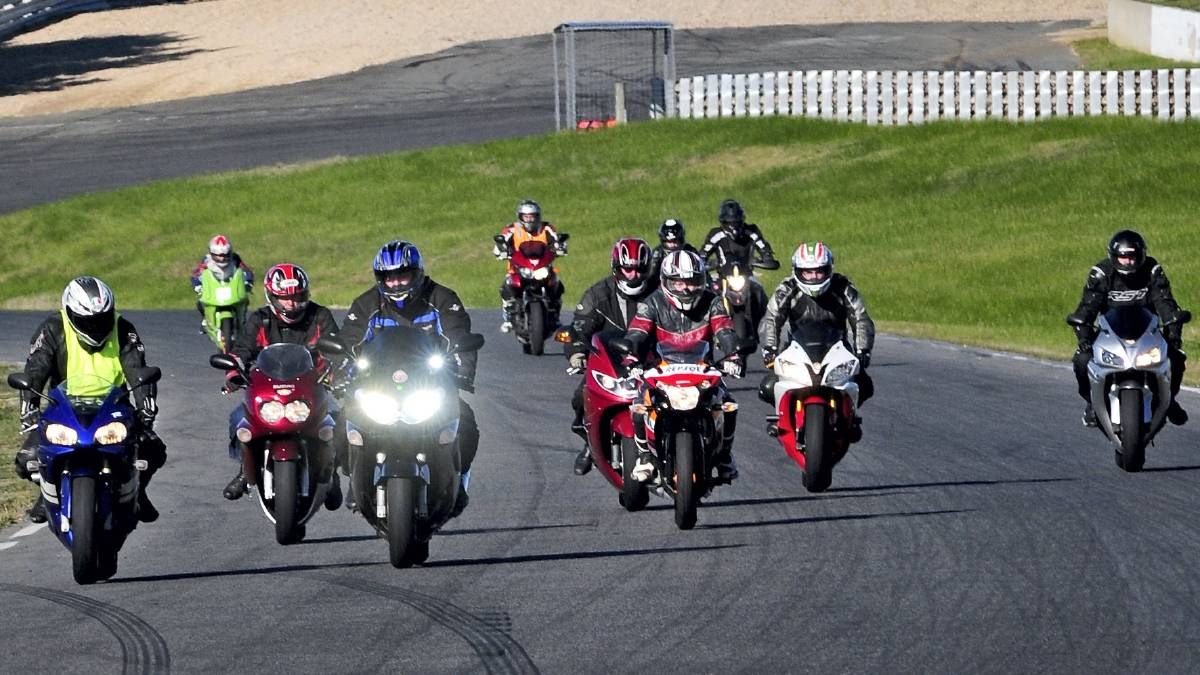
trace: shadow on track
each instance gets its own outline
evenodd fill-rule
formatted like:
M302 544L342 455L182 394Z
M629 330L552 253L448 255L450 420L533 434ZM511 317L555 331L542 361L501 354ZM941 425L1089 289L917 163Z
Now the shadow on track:
M982 486L1013 484L1031 484L1044 483L1075 482L1077 478L1034 478L1032 479L991 480L973 480L934 482L902 484L891 484L868 486L832 487L827 491L831 493L840 492L858 492L874 490L888 490L935 487Z
M972 512L976 509L950 509L948 510L940 510L850 515L806 517L729 523L705 524L698 525L697 529L727 529L782 525L793 525L829 522L884 519L882 518L902 518L922 516L945 515Z
M111 579L105 584L137 583L146 582L228 577L233 576L245 576L338 569L351 569L363 567L379 567L386 566L387 562L374 561L368 562L313 565L294 565L249 569L155 575Z
M723 501L705 502L701 508L705 509L725 507L752 506L834 500L841 499L858 499L908 494L908 492L899 490L866 494L846 494L840 495L818 494L808 494L799 496L735 499ZM644 510L651 511L674 510L674 505L670 501L647 506Z
M598 522L594 521L589 522L541 525L486 528L474 528L447 530L443 530L439 532L438 536L499 533L508 532L519 532L552 529L586 527L593 528L598 526Z
M567 553L538 554L506 557L494 557L458 560L435 560L424 563L423 567L451 567L540 562L564 560L582 560L602 558L641 556L675 553L684 553L741 548L743 544L733 544L729 545L720 545L605 551L591 551Z
M1200 470L1200 465L1184 465L1182 466L1175 466L1155 467L1143 468L1142 472L1148 473L1153 472L1178 472L1195 471Z
M153 35L121 35L101 37L90 37L27 45L0 45L0 61L4 66L0 71L0 96L11 96L34 92L56 91L104 79L88 75L95 71L118 68L125 68L183 59L203 51L198 49L183 49L179 46L187 39L175 34L157 34Z
M300 542L301 545L362 541L372 541L381 538L379 534L369 534L365 535L350 535L333 537L306 539Z

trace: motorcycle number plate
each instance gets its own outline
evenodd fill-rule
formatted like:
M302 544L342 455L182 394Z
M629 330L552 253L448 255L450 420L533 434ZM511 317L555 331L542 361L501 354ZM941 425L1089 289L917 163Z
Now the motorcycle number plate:
M669 364L661 367L661 372L665 375L692 374L702 374L707 370L704 366L693 364Z
M215 289L215 297L218 302L228 302L232 300L233 295L233 291L232 287L226 286Z

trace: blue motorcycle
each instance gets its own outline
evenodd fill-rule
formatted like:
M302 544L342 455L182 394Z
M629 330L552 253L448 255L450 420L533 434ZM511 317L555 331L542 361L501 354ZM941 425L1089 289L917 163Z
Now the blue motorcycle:
M80 584L89 584L112 577L116 572L118 554L126 538L137 526L137 501L140 473L148 465L136 457L138 424L135 410L130 403L127 391L159 381L161 369L149 367L127 375L133 379L125 385L118 385L96 376L79 376L63 381L47 395L34 392L49 402L40 421L36 472L31 471L42 492L51 530L71 552L74 580ZM12 373L8 378L9 387L25 391L35 391L25 373Z

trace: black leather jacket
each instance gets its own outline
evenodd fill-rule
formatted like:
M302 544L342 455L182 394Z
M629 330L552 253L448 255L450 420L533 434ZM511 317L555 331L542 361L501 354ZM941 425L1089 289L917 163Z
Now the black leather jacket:
M653 249L651 261L651 280L656 286L658 283L661 263L666 254L671 252L661 243ZM689 243L685 242L681 247L672 250L680 250L698 253L697 249Z
M338 327L330 311L325 307L316 303L310 302L303 317L294 324L287 324L280 320L269 307L262 307L249 314L229 352L238 357L245 366L250 366L264 348L276 343L303 344L314 350L317 342L321 337L335 337L338 333ZM318 366L324 361L314 352Z
M1173 296L1168 278L1160 264L1152 257L1147 257L1141 268L1133 274L1124 275L1117 272L1114 264L1107 257L1091 268L1078 308L1067 318L1082 343L1094 340L1096 317L1111 307L1128 306L1148 307L1156 312L1164 327L1164 336L1173 347L1180 348L1180 308Z
M587 289L575 309L574 317L571 324L571 343L566 350L568 358L577 353L588 354L592 338L599 331L611 331L623 335L628 329L628 318L634 315L638 303L644 300L653 290L653 285L647 284L645 293L629 298L618 292L614 278L610 274Z
M782 281L768 302L766 313L762 322L764 335L763 349L778 354L787 344L787 336L782 333L786 327L789 336L793 326L824 321L832 322L846 330L850 345L856 353L869 353L873 347L875 328L859 292L845 276L833 273L829 289L816 298L802 292L796 279L790 275Z
M747 276L753 273L752 263L756 249L760 254L766 269L776 269L780 264L775 260L772 249L756 224L746 223L742 229L741 235L737 237L733 236L728 228L722 226L714 228L706 235L704 242L700 249L699 254L706 263L716 256L715 267L721 267L739 261L745 268Z
M629 327L627 337L634 347L634 353L643 354L649 340L653 339L663 352L692 351L699 342L709 342L714 349L708 360L715 363L735 354L737 346L737 338L730 318L722 302L710 290L705 290L691 310L686 312L673 307L666 298L662 290L658 289L648 296L646 300L638 305L637 312Z

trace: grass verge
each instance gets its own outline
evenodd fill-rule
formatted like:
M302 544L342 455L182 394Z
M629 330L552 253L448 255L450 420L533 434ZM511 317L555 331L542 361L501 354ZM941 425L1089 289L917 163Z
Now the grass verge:
M1141 0L1147 3L1173 7L1181 9L1196 11L1200 11L1200 0Z
M37 488L31 483L17 477L12 468L11 460L19 445L20 440L18 415L19 401L17 392L3 385L0 389L0 528L5 527L23 518L25 509L30 505L37 493ZM0 373L6 378L9 373L19 371L21 367L11 364L0 364Z
M996 122L887 128L784 118L665 122L635 125L589 134L562 134L359 159L332 164L198 177L85 196L0 217L0 230L14 234L0 252L0 306L51 308L69 276L89 271L110 281L122 307L186 308L193 302L187 275L212 232L224 231L255 268L286 259L308 268L317 300L343 306L372 282L369 263L381 242L402 236L421 245L429 274L457 289L469 306L495 307L503 266L490 257L491 238L522 196L539 199L547 217L572 234L572 254L561 262L569 300L608 271L608 249L618 236L637 235L653 239L657 223L669 216L683 219L694 242L713 224L718 203L729 196L740 199L785 260L799 241L822 238L836 251L838 267L860 287L874 316L896 332L1066 358L1074 343L1062 317L1074 309L1089 267L1101 258L1111 233L1126 226L1140 230L1170 274L1180 303L1197 310L1200 264L1195 204L1200 203L1200 125L1117 118L1058 120L1019 125ZM764 278L772 288L787 268Z
M1200 64L1171 60L1116 46L1103 36L1075 41L1072 45L1081 62L1081 67L1086 70L1128 70L1190 68L1200 67ZM1200 0L1195 3L1200 6Z

